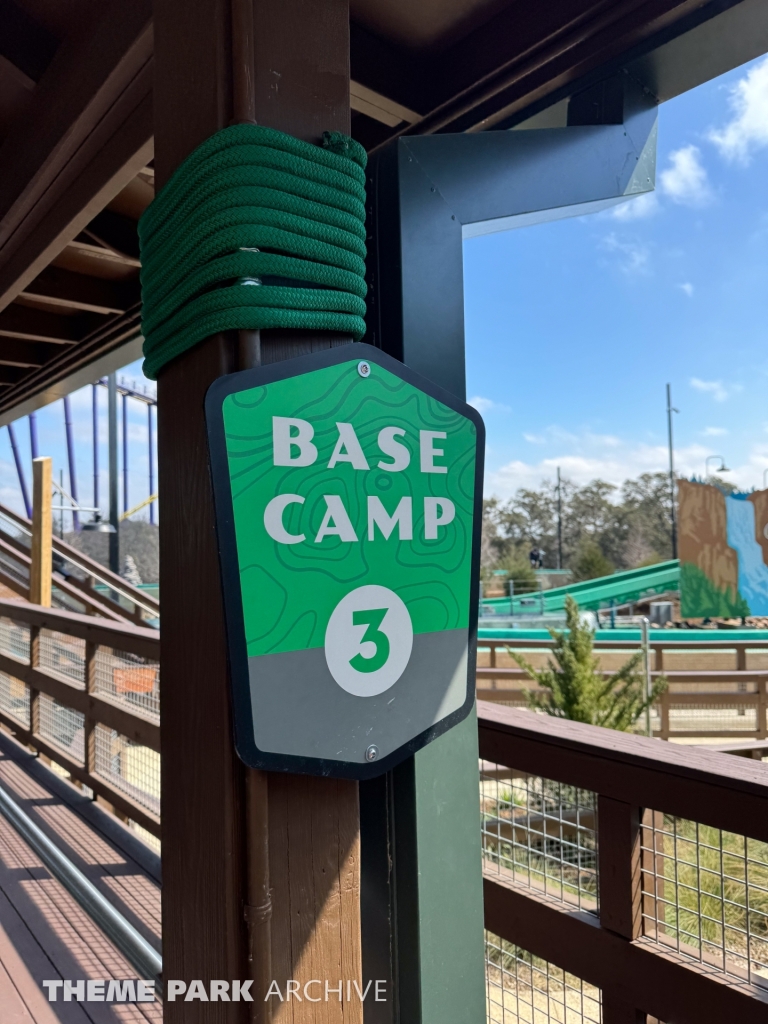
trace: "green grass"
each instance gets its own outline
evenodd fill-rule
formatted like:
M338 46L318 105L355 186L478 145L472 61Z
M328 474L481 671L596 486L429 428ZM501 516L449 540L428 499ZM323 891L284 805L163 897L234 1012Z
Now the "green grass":
M697 951L707 959L713 957L722 963L724 954L729 967L745 970L751 961L752 971L768 978L768 844L681 819L677 819L664 815L663 837L657 836L657 869L664 881L657 894L669 904L658 910L664 934ZM751 936L749 950L746 933L748 929ZM664 863L660 871L658 860Z

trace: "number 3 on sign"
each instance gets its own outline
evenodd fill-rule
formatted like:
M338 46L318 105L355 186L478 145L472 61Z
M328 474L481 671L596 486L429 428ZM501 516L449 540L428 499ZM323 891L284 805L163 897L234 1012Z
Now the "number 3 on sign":
M413 644L413 627L406 605L396 593L382 586L366 585L350 592L337 604L330 617L325 636L325 656L329 671L338 685L347 692L360 697L375 696L394 686L404 672L410 658Z

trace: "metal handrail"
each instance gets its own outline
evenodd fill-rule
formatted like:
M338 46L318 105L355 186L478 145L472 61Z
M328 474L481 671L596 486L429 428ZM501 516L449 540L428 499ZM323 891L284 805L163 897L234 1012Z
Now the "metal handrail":
M162 968L162 957L58 848L0 786L0 812L40 858L53 875L67 890L81 907L103 931L143 978L154 980L157 987L161 984Z

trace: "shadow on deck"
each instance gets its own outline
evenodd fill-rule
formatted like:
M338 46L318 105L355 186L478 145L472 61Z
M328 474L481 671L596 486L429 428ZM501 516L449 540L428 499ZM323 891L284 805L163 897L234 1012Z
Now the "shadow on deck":
M63 1001L60 989L57 1002L49 1002L41 981L63 979L136 979L136 971L4 819L0 816L0 1014L3 1024L72 1024L162 1021L161 1003L110 1003ZM160 859L120 823L4 733L0 735L0 783L23 810L153 946L160 949Z

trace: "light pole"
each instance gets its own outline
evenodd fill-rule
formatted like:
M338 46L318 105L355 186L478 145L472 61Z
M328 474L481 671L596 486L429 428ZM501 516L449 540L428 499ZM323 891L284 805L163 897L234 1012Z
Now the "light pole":
M709 462L713 460L720 460L720 466L716 468L716 472L730 472L729 468L726 465L722 456L718 455L711 455L706 458L705 463L705 481L709 479Z
M675 497L675 480L674 467L673 444L672 413L679 413L678 409L674 408L671 403L671 386L668 382L666 386L667 403L668 442L670 498L671 502L671 523L672 555L675 560L678 556L677 527Z
M768 473L768 467L766 467L763 472L763 489L767 489L768 485L766 482L766 476Z
M560 468L557 466L557 504L558 520L557 524L558 546L558 553L557 566L558 570L562 570L562 486Z

